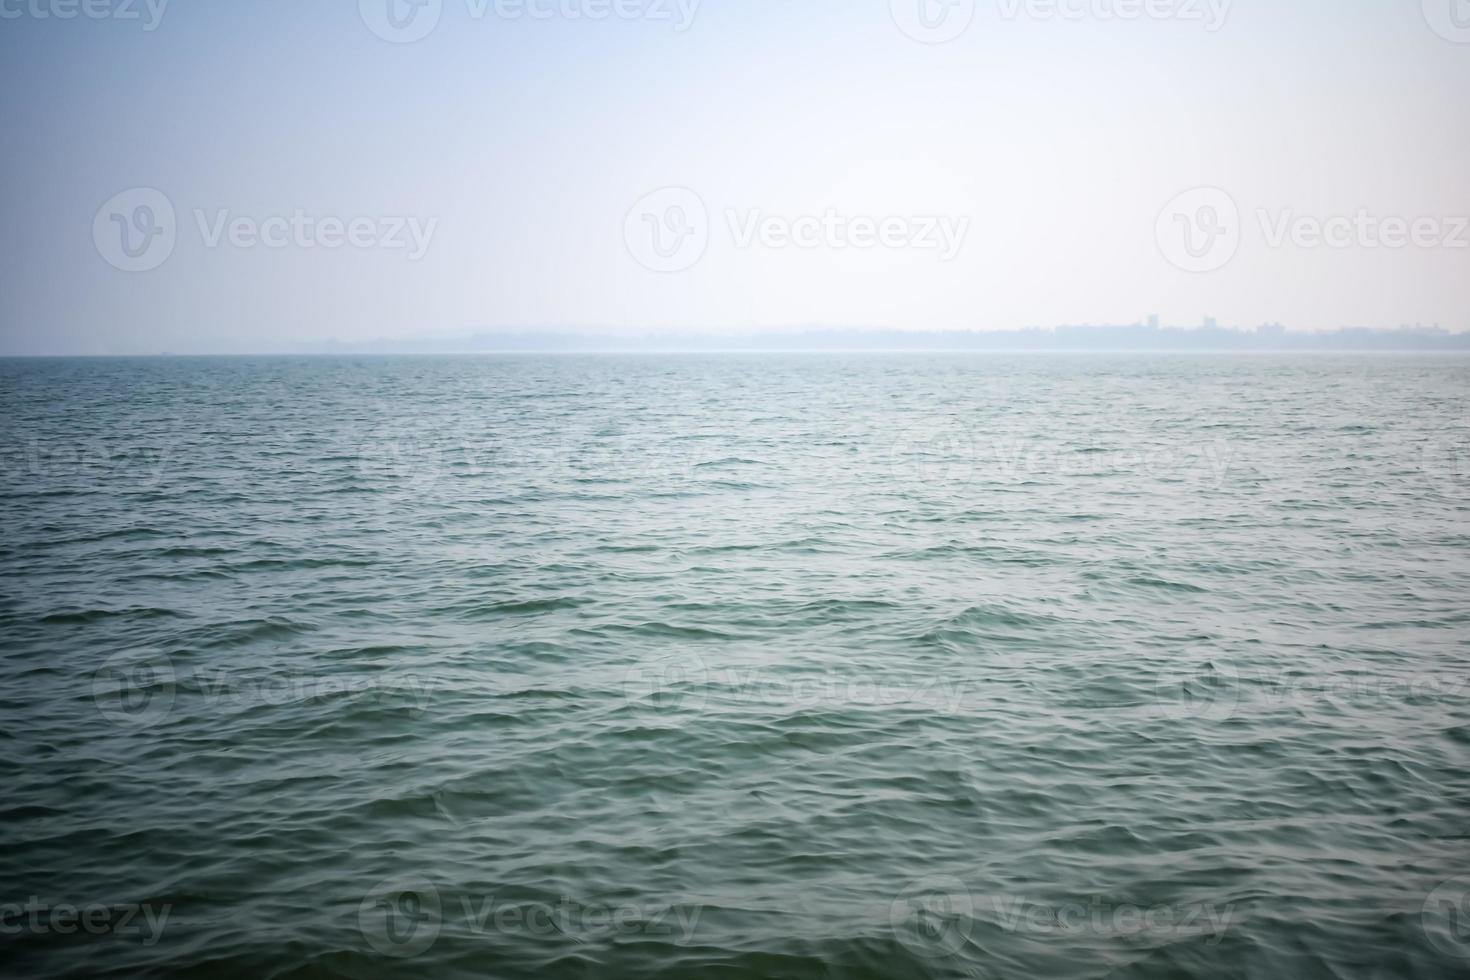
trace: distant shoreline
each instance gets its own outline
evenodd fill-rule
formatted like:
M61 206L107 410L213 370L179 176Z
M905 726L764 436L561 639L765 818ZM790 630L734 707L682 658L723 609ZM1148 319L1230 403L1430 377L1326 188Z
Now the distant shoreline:
M0 353L0 358L175 357L261 357L549 355L554 354L912 354L935 353L1042 354L1303 354L1470 353L1470 332L1453 333L1434 327L1407 327L1394 330L1347 328L1322 333L1294 332L1273 326L1251 331L1220 327L1180 328L1137 326L1060 327L1054 330L972 331L813 330L743 334L680 335L663 334L625 335L561 332L498 332L455 337L301 344L293 349L246 351L179 351L84 353Z
M329 352L315 351L264 351L242 352L58 354L0 354L0 361L93 360L121 360L300 359L304 360L416 358L433 359L465 358L598 357L668 357L697 355L714 357L787 355L794 356L836 355L913 355L946 354L1012 356L1110 356L1114 355L1165 356L1258 356L1269 357L1394 355L1407 356L1470 356L1469 346L1443 349L1425 348L1372 349L1368 348L1296 349L995 349L933 348L886 349L870 348L798 348L682 349L678 348L620 349L494 349L425 351L362 350Z

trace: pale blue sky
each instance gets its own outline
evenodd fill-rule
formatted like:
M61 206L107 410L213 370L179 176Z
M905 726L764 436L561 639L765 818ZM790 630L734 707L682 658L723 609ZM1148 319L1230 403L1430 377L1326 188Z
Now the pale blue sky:
M5 172L0 353L276 351L314 342L517 329L728 331L812 325L981 329L1136 319L1156 311L1167 321L1284 322L1303 329L1425 321L1470 330L1470 248L1454 248L1453 218L1470 214L1470 46L1436 34L1431 0L1236 0L1217 31L1187 17L1206 0L1157 0L1168 19L1057 19L1012 0L980 0L970 28L944 45L919 44L898 28L888 0L704 0L685 31L651 16L587 20L475 17L478 0L444 0L437 28L416 43L391 44L372 33L355 1L170 2L152 31L141 20L35 17L67 0L0 0L0 148ZM757 215L789 224L830 210L846 220L901 217L916 236L927 218L966 219L966 234L950 261L928 248L741 245L737 226ZM1174 195L1201 185L1223 189L1240 210L1240 247L1221 268L1188 273L1169 260L1155 227ZM652 191L673 186L695 191L709 214L708 246L692 266L660 274L642 266L627 238L628 210ZM176 210L175 244L158 267L136 273L113 267L94 241L94 218L113 195L138 187L159 189ZM1328 218L1365 211L1373 218L1435 219L1439 244L1399 247L1271 245L1267 231L1285 218ZM362 248L209 244L221 212L259 224L274 216L372 220ZM421 250L383 247L407 221L428 233ZM598 0L555 0L583 11ZM622 0L641 14L654 0Z

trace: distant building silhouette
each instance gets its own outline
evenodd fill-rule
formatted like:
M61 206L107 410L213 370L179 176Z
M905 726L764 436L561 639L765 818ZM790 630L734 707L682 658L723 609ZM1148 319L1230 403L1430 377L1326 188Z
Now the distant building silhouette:
M1145 322L1126 325L1061 325L1052 330L1038 327L996 331L907 331L887 329L808 329L730 334L624 334L529 331L478 334L474 336L315 345L304 352L346 354L434 354L514 352L543 353L701 351L1044 351L1069 352L1147 351L1212 352L1246 351L1299 352L1324 351L1470 351L1470 333L1451 333L1435 326L1406 325L1390 330L1354 326L1320 333L1292 332L1280 323L1268 323L1251 330L1220 326L1215 317L1206 317L1200 327L1186 328L1161 325L1158 315L1150 315Z

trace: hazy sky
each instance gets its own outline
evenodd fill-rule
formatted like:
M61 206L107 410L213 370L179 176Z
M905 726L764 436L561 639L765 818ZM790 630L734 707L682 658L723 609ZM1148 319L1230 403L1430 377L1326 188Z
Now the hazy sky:
M1155 311L1167 322L1284 323L1302 329L1424 321L1470 330L1470 200L1470 3L1465 0L542 0L171 0L0 0L0 148L5 173L0 353L284 350L315 342L515 329L726 331L814 325L985 329L1138 319Z

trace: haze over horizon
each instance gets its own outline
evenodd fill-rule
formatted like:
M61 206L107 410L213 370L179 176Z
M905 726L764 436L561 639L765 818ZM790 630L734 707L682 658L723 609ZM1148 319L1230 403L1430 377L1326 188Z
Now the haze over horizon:
M65 20L50 0L28 0L0 18L0 104L7 122L0 354L262 351L527 329L706 334L796 329L791 323L901 330L1015 329L1043 323L1129 322L1148 309L1170 322L1287 323L1303 331L1421 322L1470 329L1470 124L1470 32L1457 27L1450 0L1384 4L1202 0L970 3L928 8L906 0L855 5L571 0L435 0L420 8L379 0L302 7L271 0L243 7L101 3Z

